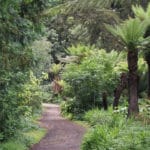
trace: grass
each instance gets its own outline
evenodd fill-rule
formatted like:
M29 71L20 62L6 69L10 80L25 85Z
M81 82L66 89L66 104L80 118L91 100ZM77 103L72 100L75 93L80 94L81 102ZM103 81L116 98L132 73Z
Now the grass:
M46 130L45 129L41 129L41 128L37 130L33 129L35 130L31 130L25 133L23 133L23 135L20 139L20 135L17 139L11 139L8 141L4 143L0 144L1 146L0 145L0 150L27 150L30 146L39 142L44 136L46 132Z
M87 121L74 120L72 121L79 125L84 126L82 127L89 128L90 127L89 123L85 122Z
M19 141L15 141L11 140L5 143L1 144L0 150L25 150L28 148L26 146Z
M32 145L37 143L44 137L46 133L46 129L40 128L38 125L38 120L41 116L39 114L34 116L33 116L30 121L25 124L26 123L23 123L25 127L24 126L24 130L18 131L16 131L16 135L12 138L7 141L6 141L2 143L0 143L0 150L28 150Z
M46 130L42 128L41 128L37 130L32 130L26 133L24 133L25 136L31 139L32 139L32 143L30 144L34 144L37 143L45 136L46 132Z

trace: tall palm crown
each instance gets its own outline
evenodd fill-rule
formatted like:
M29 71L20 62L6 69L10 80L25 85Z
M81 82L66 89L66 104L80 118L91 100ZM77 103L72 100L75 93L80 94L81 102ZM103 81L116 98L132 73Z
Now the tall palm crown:
M132 9L136 17L137 17L141 20L149 19L150 17L150 3L149 3L147 8L145 11L142 6L138 6L138 5L132 7Z
M134 47L134 48L140 44L142 42L144 42L144 38L143 38L147 28L148 24L148 23L144 21L142 23L140 19L136 18L132 19L133 18L128 18L130 19L125 21L120 25L113 26L109 25L106 25L107 29L115 36L117 36L123 41L126 46L127 46L128 50L133 50L128 48L130 48Z
M132 7L134 13L136 17L140 19L141 21L145 21L146 23L146 20L148 25L146 31L146 32L144 36L144 37L148 39L148 40L147 44L149 44L150 42L149 43L150 33L150 3L149 3L146 10L141 6L139 6L137 5ZM148 45L146 45L145 49L146 48L147 50L147 46L148 46L148 50L150 46Z

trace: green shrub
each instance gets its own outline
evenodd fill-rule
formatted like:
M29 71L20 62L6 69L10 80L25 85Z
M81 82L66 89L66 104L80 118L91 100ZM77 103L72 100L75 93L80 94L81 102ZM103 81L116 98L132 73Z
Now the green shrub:
M90 123L90 125L94 126L95 125L100 124L101 125L110 124L111 121L112 123L112 115L107 112L102 110L101 112L99 109L94 109L92 110L91 110L85 113L84 118L84 120Z
M41 129L37 123L37 120L41 117L41 113L37 113L33 115L26 116L26 118L22 118L19 123L21 124L22 128L21 130L18 130L18 128L13 136L14 137L9 137L9 139L2 142L0 142L0 150L26 150L34 144L39 142L41 138L43 138L46 132L46 130L42 128Z
M74 118L73 117L74 112L75 114L79 114L82 112L78 112L78 110L76 106L76 101L73 99L69 99L66 101L62 101L61 104L61 111L62 115L63 115L67 117L70 119Z
M70 88L67 90L71 90L67 93L70 93L71 97L74 97L76 105L76 109L80 109L77 112L81 110L86 111L91 109L95 107L102 107L102 96L103 92L106 92L108 97L109 97L108 102L108 103L112 103L112 98L115 87L118 80L117 78L120 72L116 72L115 67L122 57L122 54L118 54L117 52L113 51L110 53L108 53L104 50L103 49L95 51L91 51L89 47L83 47L82 45L81 49L86 53L78 63L71 63L66 65L63 74L62 72L62 77L66 82ZM81 55L82 55L82 50L80 53L80 48L78 47L77 53ZM73 52L75 51L73 54L77 54L76 53L76 47L73 47Z
M17 134L13 137L13 140L12 138L5 142L1 143L0 150L27 150L30 146L31 148L31 145L38 143L41 139L42 138L43 138L46 132L45 129L42 129L37 126L37 128L36 129L30 128L29 130L29 128L24 131L22 131ZM33 127L33 123L32 121L32 125ZM35 127L35 124L34 125Z
M1 1L0 8L0 21L0 36L1 40L0 41L0 140L6 140L12 137L17 131L20 127L20 118L24 118L26 113L30 110L34 111L40 107L40 101L39 97L40 95L40 91L38 91L38 86L37 82L33 83L35 81L30 75L30 69L34 69L32 68L35 67L36 61L33 56L31 44L35 39L35 37L39 38L39 34L42 30L42 25L40 21L41 12L44 10L49 2L47 0L41 1L30 0L20 1L12 1L7 0ZM11 11L8 11L10 7L11 4ZM6 18L3 20L3 16Z
M122 114L116 113L112 113L114 112L109 110L108 112L102 110L94 109L95 110L88 111L85 115L84 119L90 123L88 124L92 125L92 127L84 137L82 143L81 149L84 150L132 150L130 149L137 150L141 150L145 149L148 150L150 146L150 134L149 129L150 131L150 126L144 124L140 122L129 119L128 120L124 118Z
M25 106L20 103L22 103L22 99L20 98L18 93L22 91L23 89L21 82L24 80L26 74L24 75L23 73L19 72L15 74L11 73L6 75L4 79L1 75L1 78L3 78L3 88L0 89L0 95L1 93L0 102L0 123L1 121L0 128L0 132L3 136L3 139L0 140L8 139L7 138L12 136L16 131L17 127L18 129L20 125L19 122L20 116L26 111L26 107L23 107Z
M110 107L108 111L106 111L98 109L89 110L89 111L85 113L84 118L84 120L88 122L91 126L100 125L105 125L110 127L111 128L116 127L120 127L124 128L123 127L126 123L127 121L123 116L122 114L114 113L112 109Z
M108 126L100 125L102 126L95 126L95 128L91 129L85 136L82 143L81 149L84 150L107 150L111 149L112 141L114 137L115 139L119 131L119 129L117 128L112 131L113 130L110 130Z
M20 104L28 107L31 107L32 111L33 112L39 109L40 109L43 98L42 95L43 95L42 91L40 87L40 80L39 80L34 76L32 71L30 71L29 81L27 82L23 85L23 90L18 94L20 95L18 95L21 100L22 98L22 103Z
M118 127L110 128L106 125L101 125L97 126L89 131L85 136L82 143L81 149L84 150L132 150L130 149L137 150L149 150L150 144L150 135L149 130L150 128L144 127L140 127L135 124L133 125L132 123L132 127L126 126L125 130Z
M19 73L7 75L6 78L8 77L10 79L6 81L4 89L1 89L1 94L0 101L1 99L0 108L0 123L1 121L0 128L0 134L2 135L0 139L1 140L6 140L11 137L16 133L18 129L22 128L21 119L26 119L26 117L32 116L32 115L35 111L39 110L41 106L42 94L39 87L39 81L34 77L32 72L24 74L20 72L17 72ZM28 77L30 79L25 79Z

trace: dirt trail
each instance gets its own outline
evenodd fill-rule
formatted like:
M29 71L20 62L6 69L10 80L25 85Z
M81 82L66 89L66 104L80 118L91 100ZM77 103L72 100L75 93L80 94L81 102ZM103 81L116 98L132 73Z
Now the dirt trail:
M83 135L85 132L85 128L68 120L67 120L60 116L60 109L58 105L52 104L43 104L44 110L43 116L41 120L40 121L40 125L48 130L46 135L39 143L34 145L30 150L80 150L80 146Z

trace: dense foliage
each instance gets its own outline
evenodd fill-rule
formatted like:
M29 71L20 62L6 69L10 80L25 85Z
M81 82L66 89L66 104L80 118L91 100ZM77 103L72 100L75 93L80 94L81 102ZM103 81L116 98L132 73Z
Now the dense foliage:
M1 0L0 11L0 39L1 37L0 45L0 123L0 140L4 140L11 136L15 134L16 130L21 126L20 119L30 112L32 113L35 109L40 107L41 100L40 96L39 83L32 74L30 70L33 64L33 57L32 50L30 46L31 43L41 31L41 27L40 18L42 12L46 6L48 1L25 0L21 1L17 0L18 1L4 0L6 1Z
M34 113L40 110L42 101L47 102L57 102L62 101L61 106L62 114L71 118L75 117L79 119L83 119L89 123L91 129L85 136L81 146L82 150L105 149L125 150L132 149L142 150L143 148L148 150L150 146L149 131L149 102L145 103L145 99L150 98L150 20L150 5L148 5L149 0L91 0L0 0L0 98L0 144L8 140L12 137L18 134L19 129L23 129L24 133L30 128L39 129L32 127L32 120ZM20 145L20 149L24 149L32 143L29 139L21 139L24 144ZM15 148L14 144L11 140L8 144L3 143L3 148L8 150L11 146ZM112 105L116 98L118 106L114 107L115 111L109 110L108 107ZM140 119L144 122L127 119L127 115L136 119ZM121 110L119 105L124 106ZM17 137L25 138L21 135ZM142 107L138 106L142 103ZM103 108L105 110L98 110Z
M90 129L86 135L85 136L82 143L81 149L84 150L98 150L102 149L104 150L108 149L115 150L124 150L133 149L140 150L144 149L148 150L150 146L149 141L150 143L150 135L149 130L150 126L149 126L146 121L145 124L137 121L135 122L132 120L126 120L124 117L125 113L124 109L120 110L120 115L119 113L115 113L110 110L108 112L96 109L90 111L85 114L85 120L89 122L94 127Z
M120 54L114 51L108 53L104 50L93 50L93 51L88 47L82 46L78 45L80 46L69 48L70 53L76 55L77 57L77 63L71 63L66 65L63 73L62 76L68 85L67 91L66 94L64 89L64 94L63 96L69 97L73 97L73 102L74 102L71 107L69 113L73 113L77 114L85 111L90 109L94 107L103 107L102 97L103 93L106 93L109 98L107 102L112 103L113 92L118 82L118 78L120 74L118 69L118 72L116 71L118 67L121 60L123 61L123 55L121 52Z

